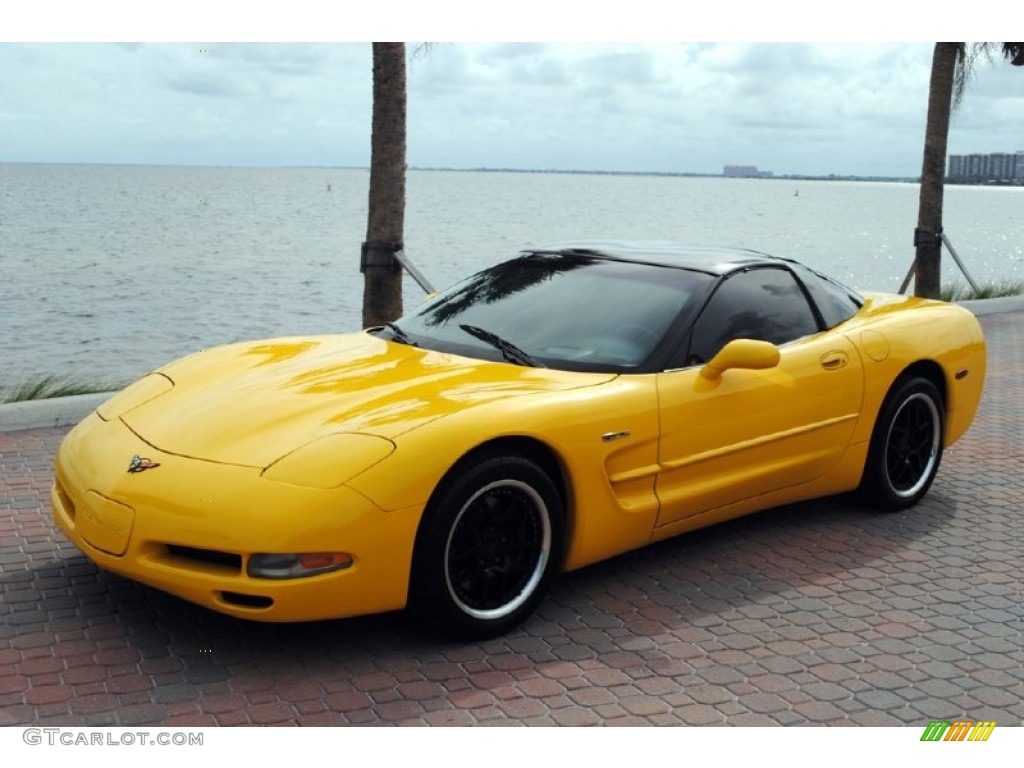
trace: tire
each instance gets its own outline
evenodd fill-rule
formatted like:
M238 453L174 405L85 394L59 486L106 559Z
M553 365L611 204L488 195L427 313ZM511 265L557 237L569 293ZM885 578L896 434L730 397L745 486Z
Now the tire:
M487 453L456 467L438 488L428 508L418 536L414 556L410 601L421 620L444 633L473 638L488 637L505 633L526 618L543 598L551 575L560 562L564 532L564 510L560 495L548 474L533 462L519 455Z
M874 428L867 460L858 493L864 500L881 509L892 511L904 509L917 504L930 488L940 465L943 451L945 420L943 399L935 384L921 377L904 377L896 381L885 400Z

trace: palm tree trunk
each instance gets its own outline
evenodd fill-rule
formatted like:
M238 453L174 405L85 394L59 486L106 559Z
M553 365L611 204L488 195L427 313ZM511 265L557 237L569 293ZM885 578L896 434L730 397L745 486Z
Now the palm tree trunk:
M963 43L951 42L935 43L931 73L920 191L918 221L915 233L916 261L915 295L934 298L939 296L941 271L941 245L943 198L947 142L953 96L954 75Z
M402 270L393 254L402 248L404 227L406 152L406 67L404 43L373 42L373 104L370 178L367 232L362 255L361 270L364 274L363 327L377 326L402 315Z

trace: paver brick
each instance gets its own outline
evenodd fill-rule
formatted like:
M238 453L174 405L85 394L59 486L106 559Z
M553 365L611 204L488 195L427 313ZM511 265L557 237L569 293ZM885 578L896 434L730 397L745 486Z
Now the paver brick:
M1019 725L1024 721L1024 654L1021 547L1024 536L1024 404L1017 385L1024 373L1024 313L983 317L991 371L978 417L968 434L947 452L931 492L913 511L879 515L846 498L807 502L709 528L558 578L536 616L505 637L477 643L427 641L399 617L388 616L308 625L257 625L220 616L95 568L53 527L48 504L52 456L66 428L0 433L0 725L373 725L804 725L923 726L929 719L966 717Z

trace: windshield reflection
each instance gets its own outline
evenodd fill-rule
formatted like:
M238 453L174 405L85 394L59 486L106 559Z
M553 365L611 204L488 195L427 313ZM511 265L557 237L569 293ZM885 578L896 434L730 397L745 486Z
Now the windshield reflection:
M595 262L595 258L577 254L562 255L535 253L522 258L499 264L468 279L430 304L431 315L423 317L423 321L428 327L442 325L461 315L474 305L493 303L549 280L556 275L563 274Z
M641 370L655 352L678 341L669 331L694 296L702 294L712 279L708 274L679 268L607 258L579 252L534 252L495 266L470 277L398 321L405 338L397 339L417 346L480 359L579 371L624 372Z

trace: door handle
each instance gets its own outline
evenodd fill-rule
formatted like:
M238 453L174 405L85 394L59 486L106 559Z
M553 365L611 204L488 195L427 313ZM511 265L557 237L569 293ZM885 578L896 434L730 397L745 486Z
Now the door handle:
M825 354L821 357L820 362L822 367L827 370L835 370L840 369L846 366L848 362L848 358L847 354L841 351L833 351Z

